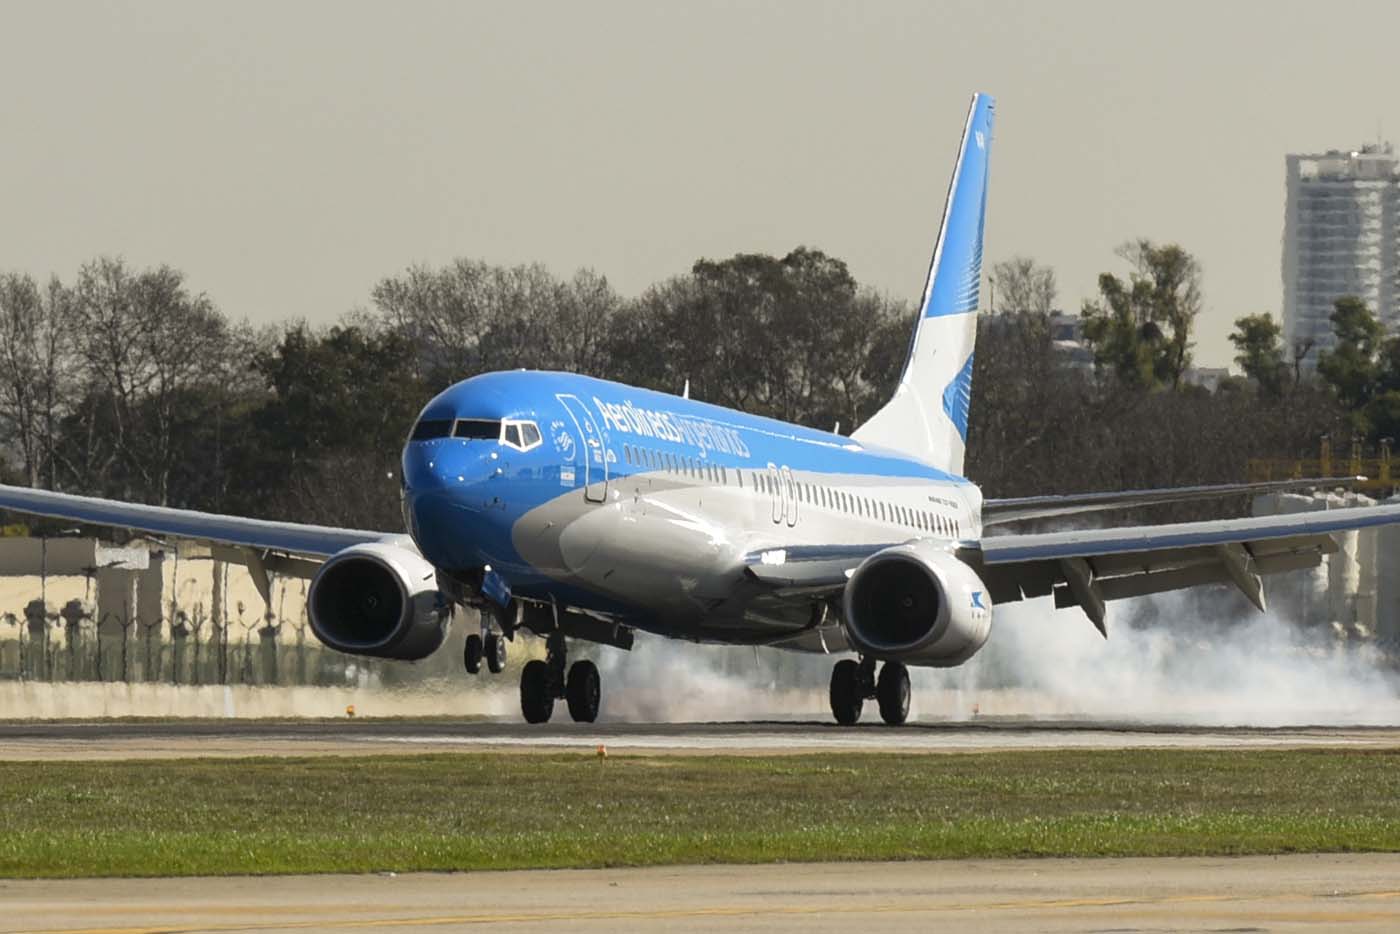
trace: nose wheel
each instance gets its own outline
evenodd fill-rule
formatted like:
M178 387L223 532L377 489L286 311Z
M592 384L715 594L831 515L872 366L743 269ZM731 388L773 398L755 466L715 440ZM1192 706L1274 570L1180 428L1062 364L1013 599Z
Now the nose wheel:
M494 632L487 635L484 642L484 652L489 671L494 674L499 674L504 670L507 658L506 641L504 637Z
M601 698L601 677L596 664L586 658L567 666L567 646L562 634L555 630L548 638L546 644L546 660L533 659L523 667L520 684L521 710L527 723L545 723L551 718L556 701L563 698L574 722L595 723L600 708Z
M473 633L466 636L463 657L465 671L471 675L479 674L484 653L483 638L478 634Z
M487 632L483 634L471 633L466 637L463 652L463 662L465 671L471 675L479 674L484 660L491 674L499 674L504 670L507 659L507 640L501 633Z
M907 667L898 661L887 661L880 668L878 680L876 676L876 662L872 657L859 660L845 659L837 662L832 671L829 696L832 713L839 724L850 726L859 721L866 699L876 699L882 720L889 725L899 725L907 722L911 696L911 687Z

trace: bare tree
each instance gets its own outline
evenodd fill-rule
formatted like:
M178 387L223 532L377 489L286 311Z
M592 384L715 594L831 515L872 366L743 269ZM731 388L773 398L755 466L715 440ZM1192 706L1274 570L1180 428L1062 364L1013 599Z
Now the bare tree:
M1052 268L1037 264L1031 257L1015 256L995 264L990 275L996 306L995 311L1014 314L1048 315L1054 308L1057 296L1056 276Z
M18 451L28 485L54 487L55 446L60 422L73 405L74 358L71 293L54 277L42 290L31 276L16 274L0 276L0 421Z
M120 259L103 258L81 268L73 301L79 353L88 376L82 421L87 435L81 450L80 472L117 483L121 492L167 504L181 417L189 414L192 393L217 385L221 362L231 349L228 324L205 294L190 294L181 272L165 266L133 274Z
M538 264L502 267L462 258L440 270L413 266L403 274L381 280L371 294L381 320L419 349L417 376L432 384L442 385L482 371L519 368L602 368L608 322L622 304L605 278L585 269L563 283Z

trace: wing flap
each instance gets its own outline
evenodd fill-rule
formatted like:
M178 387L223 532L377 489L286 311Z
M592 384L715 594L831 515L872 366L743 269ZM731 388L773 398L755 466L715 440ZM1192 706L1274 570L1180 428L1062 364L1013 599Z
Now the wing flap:
M1069 516L1094 512L1179 502L1196 501L1242 495L1252 495L1321 489L1348 488L1366 478L1358 476L1347 476L1236 484L1205 485L1178 488L990 499L983 502L983 524L989 526L1027 520Z
M1261 610L1264 604L1261 576L1319 566L1324 557L1339 550L1332 534L1400 522L1400 504L1231 520L1029 535L1001 536L983 540L975 557L997 603L1052 593L1057 607L1080 606L1100 630L1104 632L1104 602L1208 584L1232 583Z
M1323 543L1319 536L1400 522L1400 504L1369 507L1361 507L1263 517L1023 535L1004 535L984 539L979 543L983 562L989 565L1072 558L1086 558L1098 562L1117 556L1124 560L1170 560L1170 556L1140 557L1141 553L1186 551L1222 545L1247 543L1253 554L1256 548L1265 553L1315 547L1335 549L1335 544Z

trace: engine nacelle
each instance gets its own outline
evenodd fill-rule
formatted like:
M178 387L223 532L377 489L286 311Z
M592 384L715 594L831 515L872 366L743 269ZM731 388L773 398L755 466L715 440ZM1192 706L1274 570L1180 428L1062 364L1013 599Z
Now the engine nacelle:
M844 591L844 613L847 638L855 650L882 660L897 660L922 666L951 667L964 663L981 648L989 636L992 615L989 591L973 570L950 553L929 542L916 542L889 547L867 558L853 573Z
M331 648L345 653L408 660L424 659L443 643L450 615L450 601L438 591L435 568L415 551L388 543L366 543L343 549L325 562L311 582L307 602L311 628L319 640Z

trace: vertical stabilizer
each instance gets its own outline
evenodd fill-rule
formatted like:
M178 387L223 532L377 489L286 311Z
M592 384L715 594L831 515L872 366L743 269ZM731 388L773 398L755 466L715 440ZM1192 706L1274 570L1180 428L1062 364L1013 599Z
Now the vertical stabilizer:
M972 100L951 182L942 223L926 281L920 313L901 378L892 399L852 435L857 440L914 455L949 473L962 474L967 433L980 281L989 156L995 103L989 95L975 94Z

